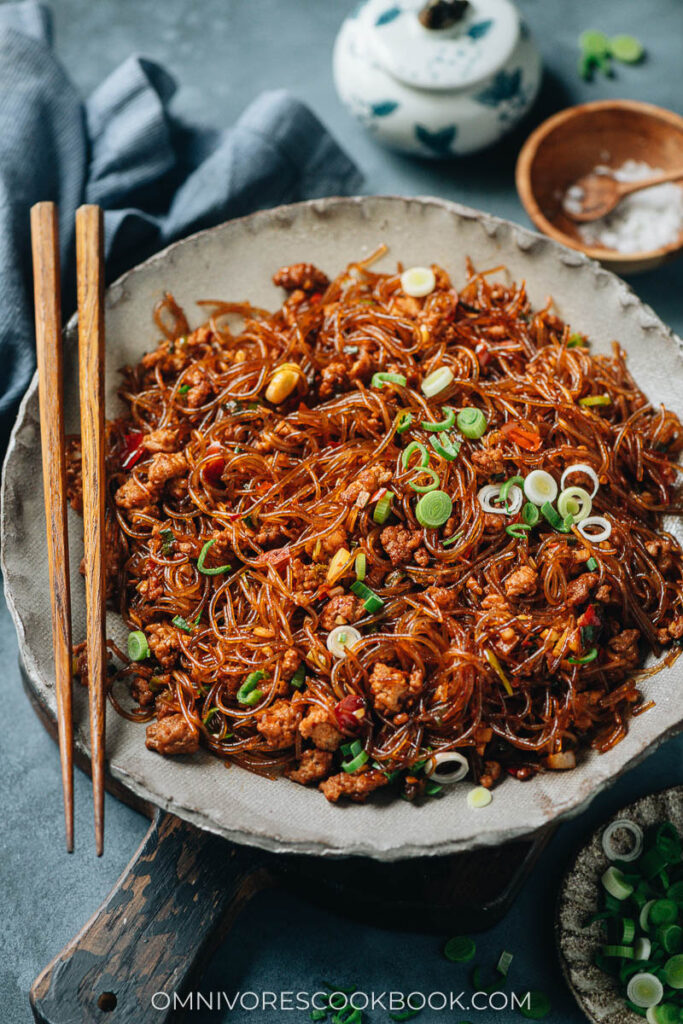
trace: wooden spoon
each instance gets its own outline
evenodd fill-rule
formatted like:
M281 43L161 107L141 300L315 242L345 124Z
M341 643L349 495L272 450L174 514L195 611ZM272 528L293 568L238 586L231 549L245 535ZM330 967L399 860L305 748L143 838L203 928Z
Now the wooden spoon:
M640 190L673 181L683 179L683 169L679 169L657 174L635 181L619 181L609 175L592 173L582 177L575 182L571 189L581 189L584 194L580 200L573 200L567 205L566 197L563 206L564 213L571 219L577 222L587 222L599 219L612 211L624 197ZM581 202L581 209L577 211L574 202Z

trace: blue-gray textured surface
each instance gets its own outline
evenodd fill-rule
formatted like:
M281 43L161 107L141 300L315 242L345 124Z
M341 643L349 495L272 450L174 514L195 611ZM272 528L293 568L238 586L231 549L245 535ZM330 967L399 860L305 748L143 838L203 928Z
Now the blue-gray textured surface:
M182 84L175 103L178 114L221 127L233 122L248 101L263 88L284 86L309 103L367 174L367 191L443 195L527 224L513 186L514 158L525 130L551 110L582 100L612 96L635 97L681 111L680 49L683 38L682 0L649 0L645 5L615 0L521 0L520 6L540 42L549 72L538 108L515 138L488 153L448 165L417 162L379 150L337 105L330 76L330 51L338 24L356 0L97 0L59 0L55 4L57 49L81 91L89 92L131 52L138 51L167 63ZM34 975L65 943L106 895L146 828L146 821L112 798L107 799L107 843L105 857L98 862L93 853L88 779L76 774L77 851L72 858L63 853L60 784L56 749L41 729L21 691L13 629L4 605L0 611L0 644L5 666L2 685L3 717L14 725L0 740L0 1020L5 1024L26 1024L31 1019L26 994ZM440 958L440 939L364 928L317 910L284 893L258 896L209 965L204 984L205 991L310 989L326 978L371 989L461 990L464 971ZM548 991L553 1001L552 1023L577 1024L583 1019L562 984L551 939L552 907L560 875L580 840L602 816L639 794L683 781L683 738L669 743L600 798L581 818L562 826L506 921L478 941L483 962L492 961L504 946L516 952L511 987L533 986ZM576 76L576 36L586 27L637 34L647 44L651 58L643 66L618 69L617 78L584 85ZM682 262L633 280L635 290L681 334ZM472 1012L465 1014L424 1013L417 1019L427 1024L464 1018L484 1024L520 1019L516 1014ZM190 1019L263 1023L280 1019L283 1013L235 1012L225 1016L196 1015ZM386 1013L376 1012L372 1024L388 1019Z

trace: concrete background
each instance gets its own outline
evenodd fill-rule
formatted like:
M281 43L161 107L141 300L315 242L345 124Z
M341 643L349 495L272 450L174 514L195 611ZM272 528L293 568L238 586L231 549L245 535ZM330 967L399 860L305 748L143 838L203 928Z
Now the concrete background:
M542 96L526 123L507 141L488 153L446 164L416 161L382 151L346 114L336 100L330 74L330 53L336 30L356 0L54 0L57 51L84 95L132 51L161 60L180 83L174 109L187 120L220 127L230 124L253 96L263 88L284 86L311 105L365 172L367 192L429 193L454 199L527 224L512 183L514 162L521 141L533 125L553 111L571 103L613 96L639 98L682 112L680 84L683 1L649 0L645 3L606 0L520 0L520 6L542 48L547 70ZM31 1019L26 993L36 973L61 948L102 901L145 832L146 820L108 797L106 854L99 862L93 854L89 781L79 774L76 780L77 852L70 858L63 851L58 753L37 722L20 688L14 631L4 605L0 603L0 649L3 655L2 715L13 727L0 733L0 1018L3 1024L26 1024ZM369 990L466 990L467 972L441 958L442 937L421 936L410 929L400 933L362 927L318 910L283 892L258 896L208 966L203 991L316 990L324 979ZM555 959L552 932L553 903L561 874L583 837L606 815L635 796L683 781L683 738L670 742L601 797L580 818L561 827L506 921L478 940L478 963L495 963L503 947L515 953L510 989L542 988L553 1000L552 1023L576 1024L583 1019L564 986ZM648 61L639 67L619 67L615 79L583 83L576 74L577 35L588 27L637 34L648 47ZM683 332L683 260L632 281L635 290L679 333ZM479 1024L520 1020L515 1014L471 1011L467 1015ZM230 1022L271 1022L281 1014L237 1011L229 1015ZM416 1019L427 1024L461 1016L426 1012ZM206 1013L191 1015L197 1021L227 1021L229 1016ZM380 1011L366 1017L374 1023L389 1019ZM307 1020L307 1014L294 1013L290 1019Z

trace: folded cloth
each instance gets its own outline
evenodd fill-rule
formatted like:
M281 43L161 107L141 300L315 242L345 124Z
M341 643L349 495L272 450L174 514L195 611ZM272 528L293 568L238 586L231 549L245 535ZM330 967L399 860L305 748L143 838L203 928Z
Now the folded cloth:
M38 200L53 200L59 205L63 278L63 310L66 315L74 306L74 211L81 202L99 203L104 209L108 281L178 237L254 210L292 201L356 191L362 180L356 168L307 107L282 91L266 92L255 100L232 128L218 133L181 124L168 110L176 82L161 65L142 57L130 57L83 103L52 52L50 11L35 1L0 4L0 367L0 452L4 449L19 401L35 369L29 229L29 207Z

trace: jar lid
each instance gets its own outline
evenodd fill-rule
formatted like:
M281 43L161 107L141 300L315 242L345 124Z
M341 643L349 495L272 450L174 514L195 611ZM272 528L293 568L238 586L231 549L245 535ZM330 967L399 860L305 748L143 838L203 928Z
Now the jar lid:
M519 39L520 25L518 12L510 0L470 0L463 13L454 24L441 28L426 28L418 17L427 0L368 0L358 14L369 37L376 59L385 71L406 84L423 89L442 90L468 87L492 75L504 65L511 55Z

